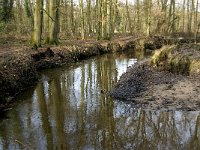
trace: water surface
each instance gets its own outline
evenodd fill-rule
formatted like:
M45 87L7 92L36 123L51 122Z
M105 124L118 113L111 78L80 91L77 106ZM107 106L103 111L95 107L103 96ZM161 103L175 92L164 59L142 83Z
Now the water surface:
M135 109L131 104L113 100L105 94L115 85L122 73L126 71L128 67L134 64L139 59L144 57L143 53L129 53L124 54L106 55L94 58L61 68L48 70L43 72L41 79L35 87L25 92L18 97L18 104L7 114L6 119L0 120L0 149L40 149L38 150L53 149L88 150L137 149L143 150L150 149L200 149L200 112L183 112L179 111L171 112L160 112L146 111L139 109Z

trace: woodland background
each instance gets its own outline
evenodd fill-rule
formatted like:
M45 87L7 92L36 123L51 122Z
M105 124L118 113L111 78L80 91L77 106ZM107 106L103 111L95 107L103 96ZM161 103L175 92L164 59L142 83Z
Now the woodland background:
M188 37L197 38L200 23L199 14L199 0L134 0L130 1L126 0L122 1L114 0L81 0L77 1L73 0L0 0L0 32L1 41L6 38L15 39L23 39L34 45L39 46L44 43L51 44L59 44L59 41L70 39L110 39L114 36L126 36L130 35L141 36L148 36L155 35L159 36Z

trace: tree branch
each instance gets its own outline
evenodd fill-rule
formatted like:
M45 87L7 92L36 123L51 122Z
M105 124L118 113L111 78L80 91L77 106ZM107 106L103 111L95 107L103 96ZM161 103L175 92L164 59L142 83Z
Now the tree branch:
M43 10L51 20L55 22L55 20L49 15L45 9L43 9Z

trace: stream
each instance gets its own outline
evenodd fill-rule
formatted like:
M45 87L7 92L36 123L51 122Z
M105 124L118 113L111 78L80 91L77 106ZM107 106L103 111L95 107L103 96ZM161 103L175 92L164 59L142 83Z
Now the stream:
M41 78L37 85L29 89L17 97L17 102L13 108L4 115L0 122L0 149L27 149L50 150L52 149L63 150L67 149L72 150L112 150L137 149L141 150L152 149L200 149L200 112L188 112L180 111L168 112L144 110L134 108L133 104L114 100L107 96L107 92L112 88L129 66L131 66L139 60L147 56L143 53L139 53L128 52L117 54L108 54L96 57L67 66L55 69L46 70L42 72Z

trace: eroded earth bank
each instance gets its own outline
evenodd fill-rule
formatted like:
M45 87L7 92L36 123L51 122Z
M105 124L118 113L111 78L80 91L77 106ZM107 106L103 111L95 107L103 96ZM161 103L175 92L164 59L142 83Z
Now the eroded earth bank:
M200 71L200 46L192 44L182 44L184 45L172 46L165 46L159 50L155 51L154 55L150 59L139 62L135 65L129 68L127 72L123 74L116 86L111 90L110 94L114 99L121 100L131 102L138 108L158 110L185 110L189 111L200 110Z
M178 47L173 46L171 47L166 47L162 50L155 53L154 57L158 55L155 59L153 57L151 61L140 62L135 66L129 69L127 73L122 76L120 81L112 91L111 94L114 98L133 101L137 107L143 107L152 109L159 109L162 107L168 109L199 109L200 105L198 101L198 94L199 86L198 82L199 66L198 61L194 61L199 59L199 46L190 45L189 47L184 46ZM41 48L35 49L28 46L19 47L4 45L0 45L0 104L0 111L9 110L10 106L15 99L14 98L20 93L29 87L34 85L40 78L40 70L56 67L76 62L94 56L109 53L119 52L129 50L135 51L136 50L150 50L150 51L161 48L164 45L169 45L192 42L183 39L179 40L175 39L165 39L161 37L155 37L145 38L147 37L138 38L132 36L128 37L124 37L112 39L111 41L77 40L65 41L61 46L44 46ZM178 74L182 74L185 76L168 73L176 70ZM178 70L176 63L180 59L180 63L178 66ZM165 71L157 72L159 70L167 70ZM172 100L176 98L176 102ZM186 75L191 74L191 77ZM182 53L184 56L182 59Z
M40 70L56 67L76 62L93 56L100 55L106 53L111 53L129 50L148 48L151 49L156 49L161 47L164 43L163 39L155 38L136 38L131 36L127 37L117 38L110 41L81 40L71 40L63 42L63 44L59 46L48 45L37 49L32 48L29 46L18 47L10 45L0 45L0 86L0 111L9 109L9 106L13 101L16 96L24 90L33 85L38 81L40 74Z

